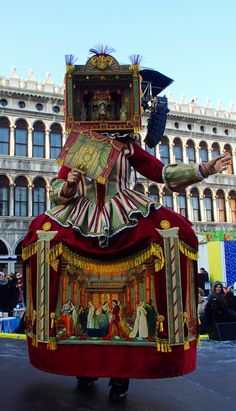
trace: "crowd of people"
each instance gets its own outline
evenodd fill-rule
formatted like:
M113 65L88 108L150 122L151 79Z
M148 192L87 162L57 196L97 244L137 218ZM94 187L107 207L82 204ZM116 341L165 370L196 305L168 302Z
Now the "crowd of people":
M7 274L2 271L0 273L0 311L1 315L6 314L4 315L12 316L15 308L21 308L24 306L23 289L23 278L22 274L18 272Z
M198 290L198 310L200 329L200 335L208 332L210 326L215 323L236 322L236 297L231 287L225 287L221 281L216 281L213 286L212 292L210 293L208 297L204 297L204 290L199 287Z

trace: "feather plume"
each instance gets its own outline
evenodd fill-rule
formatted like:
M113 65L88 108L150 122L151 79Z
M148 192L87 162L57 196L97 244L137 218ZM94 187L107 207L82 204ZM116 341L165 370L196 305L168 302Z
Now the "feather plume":
M106 45L106 46L100 44L96 45L93 49L92 47L89 51L91 54L100 55L109 55L114 52L115 52L115 49L111 48L111 47Z
M143 56L142 56L138 54L136 55L130 55L129 58L132 64L135 65L140 65L141 61L143 60Z
M66 53L65 58L66 65L70 65L73 66L77 59L78 58L76 58L71 54L67 54Z

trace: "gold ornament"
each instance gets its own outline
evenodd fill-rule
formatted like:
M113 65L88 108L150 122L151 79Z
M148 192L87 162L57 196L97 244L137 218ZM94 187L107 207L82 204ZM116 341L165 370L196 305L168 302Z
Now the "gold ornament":
M162 220L160 223L161 228L165 229L169 229L170 227L170 222L167 220Z
M50 230L52 226L50 222L47 222L43 224L43 230L46 231L50 231Z

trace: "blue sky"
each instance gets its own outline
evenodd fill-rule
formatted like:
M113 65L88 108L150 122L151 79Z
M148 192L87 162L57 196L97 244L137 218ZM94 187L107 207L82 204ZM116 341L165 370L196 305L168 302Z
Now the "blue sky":
M89 55L88 50L98 44L109 45L115 49L114 57L121 63L129 64L128 56L132 54L140 54L144 57L141 65L155 69L175 80L173 84L166 89L166 94L171 93L177 102L183 93L188 101L193 97L198 97L200 104L205 105L206 99L210 98L213 107L217 107L218 101L222 100L223 108L227 110L232 102L236 105L236 26L235 22L236 12L236 4L235 0L159 0L142 1L138 0L72 0L68 1L50 0L42 0L38 2L31 0L11 0L7 2L2 0L0 4L1 15L0 76L9 77L12 65L16 67L18 75L23 78L27 77L29 69L33 70L38 81L45 81L47 71L51 73L55 83L62 84L64 71L64 54L74 54L78 59L76 64L84 64Z

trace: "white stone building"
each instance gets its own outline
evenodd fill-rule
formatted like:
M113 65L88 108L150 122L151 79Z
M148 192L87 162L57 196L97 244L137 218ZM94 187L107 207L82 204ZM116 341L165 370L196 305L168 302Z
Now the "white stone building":
M20 79L14 67L9 78L0 77L0 270L12 272L21 270L21 242L33 217L50 207L49 192L50 182L58 170L55 159L66 139L63 114L64 100L64 85L54 85L49 73L44 82L38 82L30 70L26 80ZM204 161L226 151L232 154L233 164L228 169L228 173L212 176L202 183L190 187L184 192L172 195L160 184L156 184L138 175L133 183L138 189L192 220L197 231L205 231L225 228L236 229L236 162L235 158L236 140L236 110L233 106L229 111L223 110L220 103L216 109L211 107L209 101L204 108L198 104L196 98L187 103L183 97L177 103L169 96L169 111L164 139L154 150L147 149L152 152L165 163L182 161L187 162L197 162ZM144 114L142 135L145 136L148 113Z

